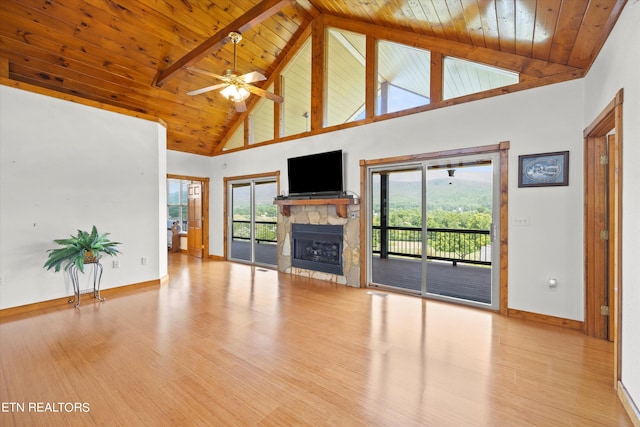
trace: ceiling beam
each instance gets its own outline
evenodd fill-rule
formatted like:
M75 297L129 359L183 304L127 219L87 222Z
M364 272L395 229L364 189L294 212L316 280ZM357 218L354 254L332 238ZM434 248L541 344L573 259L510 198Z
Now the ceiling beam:
M9 78L9 62L8 58L4 57L0 57L0 77L5 78Z
M228 36L230 32L235 31L241 34L256 26L279 11L286 6L292 4L296 0L264 0L202 43L190 52L175 62L165 70L160 70L153 81L153 85L160 86L173 77L176 72L183 68L191 66L206 56L213 50L222 46L229 42Z

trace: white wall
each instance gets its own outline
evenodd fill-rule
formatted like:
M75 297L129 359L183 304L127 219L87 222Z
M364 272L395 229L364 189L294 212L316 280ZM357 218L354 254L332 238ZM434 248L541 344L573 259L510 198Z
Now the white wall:
M94 223L100 232L110 232L112 240L121 241L120 269L113 269L110 257L103 260L104 269L102 289L159 279L167 275L166 224L166 129L158 123L139 119L0 85L0 309L63 297L73 294L68 275L46 270L42 267L47 257L46 250L56 247L52 239L66 238L79 228L89 230ZM148 257L148 264L142 266L141 257Z
M584 320L583 273L583 210L582 177L583 81L572 81L423 113L280 144L271 145L216 157L211 159L211 199L211 253L221 257L223 253L223 199L222 190L224 177L261 173L281 170L281 189L288 191L286 180L286 158L299 155L341 148L346 154L346 186L348 191L358 194L360 190L359 175L359 160L379 158L493 144L509 140L511 144L509 159L509 214L530 217L530 227L509 227L509 307L576 320ZM570 150L570 183L569 187L517 188L518 154ZM551 276L558 280L558 290L551 293L545 283Z
M585 127L590 124L613 98L619 89L624 89L623 115L623 191L622 214L623 233L622 242L622 293L623 297L622 312L622 381L636 404L640 404L640 264L640 190L640 169L636 164L640 156L640 26L640 3L636 0L628 3L609 38L586 78L584 119Z
M168 172L169 174L186 176L202 178L206 178L210 176L210 157L169 150L167 152L167 164L170 169Z

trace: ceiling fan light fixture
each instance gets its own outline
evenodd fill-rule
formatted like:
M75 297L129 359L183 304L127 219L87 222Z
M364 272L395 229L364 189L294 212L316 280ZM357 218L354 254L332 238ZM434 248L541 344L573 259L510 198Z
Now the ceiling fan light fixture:
M233 102L240 102L245 100L249 97L250 93L247 89L242 86L240 86L233 84L231 84L220 92L224 97Z

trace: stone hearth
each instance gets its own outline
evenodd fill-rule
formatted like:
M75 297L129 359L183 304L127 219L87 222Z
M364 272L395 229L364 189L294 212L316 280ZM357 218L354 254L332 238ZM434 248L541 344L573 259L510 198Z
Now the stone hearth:
M336 213L336 207L332 205L315 205L301 205L291 206L289 217L278 213L278 270L285 273L325 280L356 287L360 287L360 269L359 226L360 206L356 204L348 205L346 218L338 217ZM344 233L342 258L343 266L343 274L341 275L309 270L292 266L292 244L291 231L293 223L302 224L318 224L342 225Z

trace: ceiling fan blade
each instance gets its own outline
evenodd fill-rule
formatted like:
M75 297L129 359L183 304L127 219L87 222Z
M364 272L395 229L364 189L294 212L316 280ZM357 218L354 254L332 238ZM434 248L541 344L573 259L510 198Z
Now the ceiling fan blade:
M217 74L204 70L193 67L188 67L187 70L193 72L212 77L217 78L217 79L226 81L227 77Z
M235 103L235 108L237 112L243 112L247 111L246 105L244 101L240 101Z
M260 73L256 71L252 71L254 72L247 73L238 77L240 79L246 83L250 83L267 80L266 79L266 77Z
M273 101L277 103L282 103L284 100L284 98L271 92L265 90L251 85L246 85L247 90L248 90L252 93L262 97L264 97Z
M222 84L218 84L206 87L199 89L193 91L187 92L187 95L191 95L192 96L197 95L214 90L221 88L223 88L229 85L228 83L220 83Z

